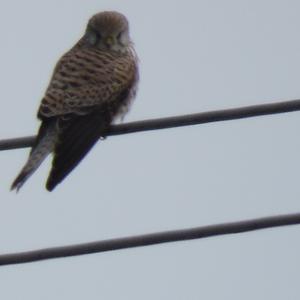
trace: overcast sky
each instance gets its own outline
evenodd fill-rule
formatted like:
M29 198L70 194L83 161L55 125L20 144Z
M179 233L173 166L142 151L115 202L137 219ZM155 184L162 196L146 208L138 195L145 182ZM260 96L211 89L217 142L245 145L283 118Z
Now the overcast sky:
M300 113L279 115L113 137L99 143L72 174L52 193L47 193L44 187L50 164L49 158L18 194L9 192L10 185L27 158L28 149L0 152L0 253L5 253L190 227L300 211ZM102 10L118 10L128 17L139 58L141 79L137 98L125 121L138 120L300 98L300 2L296 0L188 0L184 1L98 0L12 0L0 2L1 67L0 74L1 88L0 139L25 136L35 134L39 124L36 118L36 112L57 59L81 37L90 16ZM232 299L255 300L299 299L299 278L299 226L236 235L176 243L0 268L0 299L44 299L166 300Z

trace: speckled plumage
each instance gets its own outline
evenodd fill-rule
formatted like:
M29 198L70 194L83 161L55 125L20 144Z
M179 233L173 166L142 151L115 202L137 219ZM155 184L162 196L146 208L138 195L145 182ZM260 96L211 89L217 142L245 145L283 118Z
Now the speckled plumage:
M31 151L28 161L12 185L12 189L19 189L49 153L54 152L52 167L46 186L49 191L53 190L76 166L98 140L101 137L105 137L108 128L115 118L123 115L127 112L129 105L135 94L138 77L137 60L129 35L128 22L122 14L115 12L102 12L92 17L89 21L85 35L81 38L77 44L58 61L48 88L38 110L38 117L42 122L36 142Z

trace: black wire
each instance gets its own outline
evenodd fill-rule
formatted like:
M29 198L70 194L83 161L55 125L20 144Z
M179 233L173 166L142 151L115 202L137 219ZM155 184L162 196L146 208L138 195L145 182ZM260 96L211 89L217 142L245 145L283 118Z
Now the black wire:
M300 100L291 100L293 101L288 101L266 104L229 109L205 112L193 114L163 118L148 120L146 120L111 126L108 135L117 135L133 133L137 132L154 130L171 128L201 124L206 123L224 121L255 117L265 115L284 113L296 111L300 111ZM0 141L0 150L8 150L28 147L32 146L35 136L31 136L29 137L10 139Z
M274 227L300 224L300 213L297 214L283 215L253 219L244 221L221 224L207 226L188 229L169 231L122 238L113 239L81 244L59 247L50 248L18 253L0 255L0 265L20 264L39 261L49 259L59 258L82 255L116 250L172 242L197 239L229 234L246 232Z

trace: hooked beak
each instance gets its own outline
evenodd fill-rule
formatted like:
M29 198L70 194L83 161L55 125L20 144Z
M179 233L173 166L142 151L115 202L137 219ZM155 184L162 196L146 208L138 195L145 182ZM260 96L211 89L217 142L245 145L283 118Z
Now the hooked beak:
M107 42L105 43L109 46L112 46L115 42L115 40L113 36L108 36L105 41Z

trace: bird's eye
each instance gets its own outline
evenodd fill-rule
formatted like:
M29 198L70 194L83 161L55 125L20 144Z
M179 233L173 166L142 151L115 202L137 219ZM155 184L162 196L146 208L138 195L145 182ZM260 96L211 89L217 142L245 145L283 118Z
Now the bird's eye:
M123 32L121 32L117 35L117 39L120 40L122 37Z
M97 39L99 42L102 38L102 37L101 33L97 32L96 33Z

